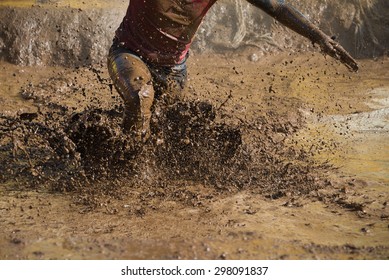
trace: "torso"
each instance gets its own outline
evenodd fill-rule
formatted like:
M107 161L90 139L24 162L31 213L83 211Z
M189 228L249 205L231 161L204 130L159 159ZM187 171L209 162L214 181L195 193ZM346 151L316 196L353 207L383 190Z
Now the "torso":
M125 47L136 53L148 62L159 65L174 65L180 63L185 57L194 36L202 20L209 9L217 0L131 0L125 17L119 28L116 32L116 36Z

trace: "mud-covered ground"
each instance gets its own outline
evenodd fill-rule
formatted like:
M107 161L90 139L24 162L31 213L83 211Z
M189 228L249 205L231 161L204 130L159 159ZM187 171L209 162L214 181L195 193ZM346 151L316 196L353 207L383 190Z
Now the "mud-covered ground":
M121 132L121 100L112 88L104 64L72 69L43 67L24 67L1 63L0 86L0 259L389 259L389 171L388 136L389 61L387 57L371 60L360 61L361 69L357 74L348 72L346 68L317 53L295 53L264 57L257 61L255 48L230 55L192 55L189 60L189 82L181 102L170 106L156 102L152 124L153 136L145 146L139 147Z

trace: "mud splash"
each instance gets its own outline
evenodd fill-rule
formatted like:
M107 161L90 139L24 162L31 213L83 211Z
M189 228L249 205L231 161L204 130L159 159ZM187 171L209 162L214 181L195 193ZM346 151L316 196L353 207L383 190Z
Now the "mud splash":
M131 137L122 133L121 124L122 107L116 95L100 68L77 69L79 75L94 76L94 88L100 87L111 94L111 102L100 102L93 91L88 91L74 78L67 76L50 78L36 85L29 84L20 91L23 98L34 100L36 112L26 112L13 116L3 114L0 121L1 137L1 181L8 184L12 181L23 182L30 189L43 188L53 191L70 191L78 194L76 199L92 209L109 196L114 198L125 195L127 187L146 190L150 187L162 186L164 197L177 196L174 184L183 185L204 184L213 194L249 189L274 199L286 196L305 194L327 185L325 180L320 179L319 170L326 169L324 165L315 163L302 148L296 149L285 145L284 140L300 129L301 119L294 122L274 114L258 117L255 122L241 122L237 125L227 117L220 118L219 109L209 103L192 100L185 100L169 106L157 102L152 121L152 138L144 147L134 143Z
M3 65L1 98L4 102L1 119L0 169L1 195L0 205L2 229L1 258L43 259L52 258L158 258L243 259L252 258L291 259L388 258L387 228L388 224L387 189L380 187L369 178L362 180L352 174L345 176L341 163L346 158L353 135L352 123L336 119L338 115L358 116L358 112L372 111L365 103L375 101L359 91L386 86L385 75L380 81L375 75L388 67L387 62L364 62L361 72L362 81L350 78L347 73L332 71L337 65L322 65L323 57L301 55L292 59L288 54L256 63L247 63L247 53L232 61L223 57L192 57L190 61L190 82L185 98L173 106L156 103L152 123L153 137L144 147L136 147L121 129L121 100L111 88L104 65L70 69L33 68ZM308 112L316 116L321 126L328 117L329 124L342 128L329 133L320 126L305 123L308 117L300 112Z

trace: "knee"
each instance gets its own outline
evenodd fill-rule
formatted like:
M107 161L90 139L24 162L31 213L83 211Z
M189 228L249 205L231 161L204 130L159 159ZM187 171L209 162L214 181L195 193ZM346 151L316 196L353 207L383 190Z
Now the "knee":
M114 57L110 56L108 58L108 68L109 74L116 89L125 102L134 102L139 103L139 97L138 93L146 86L149 88L151 84L151 75L146 65L141 61L136 58L130 54L121 54Z

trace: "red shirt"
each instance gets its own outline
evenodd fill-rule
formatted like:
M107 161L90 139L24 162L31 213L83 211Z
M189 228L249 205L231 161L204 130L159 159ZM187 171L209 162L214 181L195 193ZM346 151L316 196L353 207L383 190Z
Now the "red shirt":
M131 0L125 16L120 26L116 32L116 36L123 45L125 47L136 53L146 61L156 65L171 66L182 62L186 55L196 32L205 15L210 8L217 0Z

